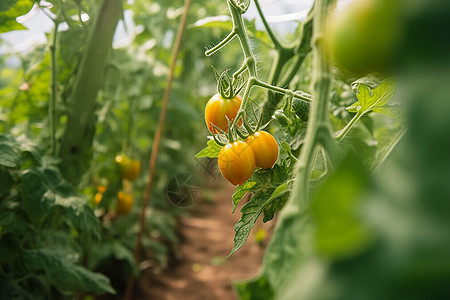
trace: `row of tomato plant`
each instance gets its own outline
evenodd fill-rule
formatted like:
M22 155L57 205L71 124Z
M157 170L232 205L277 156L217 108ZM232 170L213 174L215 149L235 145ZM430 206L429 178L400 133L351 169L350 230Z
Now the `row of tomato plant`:
M214 81L199 76L194 67L203 67L218 59L201 60L202 53L191 52L195 44L204 43L205 34L194 23L190 29L190 39L185 39L175 70L176 77L168 110L168 122L171 126L166 128L156 169L155 186L152 203L146 210L146 225L142 243L145 262L136 264L133 254L143 193L149 171L147 165L171 58L171 34L177 27L176 21L180 16L178 9L182 2L153 1L150 5L145 1L135 1L131 5L120 1L43 1L19 0L0 5L0 31L11 35L26 28L15 19L29 12L30 18L38 14L55 26L46 34L49 43L28 49L24 52L12 50L1 57L0 124L1 141L0 164L0 239L2 255L0 266L1 287L0 298L53 298L80 296L84 294L123 293L128 279L146 268L157 274L168 265L171 258L179 256L174 245L178 242L176 217L186 212L166 200L167 182L179 173L195 171L201 177L204 171L192 157L196 149L197 133L203 128L195 122L201 115L202 87L212 85ZM119 25L132 41L125 47L116 45L111 51L111 41L94 50L107 59L104 66L93 64L89 59L92 46L103 40L107 33L98 30L99 15L106 10L115 14L122 3L125 10ZM188 23L217 12L222 6L202 1L188 15ZM76 143L76 134L89 133ZM98 86L98 92L93 94L91 85ZM205 29L210 39L214 29ZM188 91L181 83L192 86ZM115 24L100 24L114 28ZM2 40L6 50L9 45Z

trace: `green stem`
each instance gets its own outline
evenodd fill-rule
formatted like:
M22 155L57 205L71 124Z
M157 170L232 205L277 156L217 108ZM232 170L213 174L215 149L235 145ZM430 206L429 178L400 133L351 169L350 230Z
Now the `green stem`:
M275 48L280 49L284 48L284 47L279 41L273 32L266 19L263 13L258 0L254 0L257 10L260 16L264 26L267 32L275 47Z
M254 85L255 85L280 93L287 95L291 95L296 98L300 99L306 102L312 102L312 98L309 94L302 92L303 93L292 92L291 90L283 88L273 85L267 83L260 80L255 79L254 81Z
M390 144L387 148L383 153L378 161L372 167L372 172L374 172L382 165L392 152L394 149L398 144L405 134L406 130L404 129L403 129L399 131Z
M247 64L245 61L240 68L233 74L233 83L237 80L238 76L242 74L247 68Z
M212 48L206 51L205 50L205 55L208 56L210 56L219 50L223 47L229 42L233 39L236 34L236 30L234 28L227 36L226 38Z
M302 65L306 56L311 50L311 42L313 15L312 10L309 14L308 18L304 23L302 36L298 45L295 49L285 49L279 50L277 54L280 58L276 57L273 70L281 71L288 60L295 56L295 61L289 72L281 81L280 86L287 88ZM282 98L281 94L269 93L266 101L264 104L264 121L266 122L270 119ZM279 74L274 73L269 76L274 76L268 81L272 84L277 84L279 79Z
M302 151L296 168L297 177L290 200L291 203L296 202L301 210L309 208L309 184L310 172L312 167L314 154L316 150L323 141L331 141L331 127L329 117L329 103L331 87L331 67L326 57L326 49L323 42L323 37L326 26L326 20L328 13L329 6L334 1L330 0L317 0L315 10L313 44L313 68L312 81L314 102L312 102L309 122Z
M236 8L229 0L228 2L229 10L230 10L233 23L234 27L233 30L238 37L242 49L244 53L245 62L249 71L249 75L257 78L257 73L255 56L254 56L246 30L243 18L240 9Z
M60 168L65 178L73 184L77 184L81 178L82 174L88 169L90 161L92 157L92 144L95 131L95 126L96 118L95 111L97 94L101 87L101 80L108 62L108 55L110 51L116 26L120 18L122 11L122 0L102 0L99 4L98 11L91 25L87 41L78 69L73 88L67 102L68 112L64 133L61 139L59 154L61 159Z
M358 111L357 113L350 121L342 130L336 137L336 139L341 142L346 135L356 123L364 114L362 111Z
M56 96L57 91L56 90L57 81L56 58L56 51L57 35L58 31L59 23L55 21L54 24L53 37L52 42L50 46L50 52L51 84L51 95L49 103L48 112L49 116L50 138L50 146L51 156L56 154Z

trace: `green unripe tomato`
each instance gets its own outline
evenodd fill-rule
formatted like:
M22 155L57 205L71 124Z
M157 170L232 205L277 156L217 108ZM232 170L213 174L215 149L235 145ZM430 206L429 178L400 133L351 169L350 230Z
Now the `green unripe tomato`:
M373 72L390 73L395 62L395 58L399 45L402 34L402 23L400 11L401 1L395 0L358 0L350 3L342 12L338 12L331 25L327 42L330 48L335 63L344 69L358 75L364 75Z

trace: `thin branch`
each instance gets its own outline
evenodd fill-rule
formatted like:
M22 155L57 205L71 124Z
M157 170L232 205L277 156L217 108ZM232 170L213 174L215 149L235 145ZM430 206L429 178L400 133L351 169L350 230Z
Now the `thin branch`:
M278 39L273 32L267 21L261 8L258 0L254 0L254 2L255 4L262 21L267 32L276 49L281 49L285 48L279 41Z
M50 138L50 142L51 156L56 154L56 111L56 82L57 78L56 61L56 48L57 36L59 24L58 22L54 22L54 26L52 43L50 46L50 56L51 62L50 60L51 74L51 94L49 104L48 112L49 116Z
M210 56L212 55L223 47L229 42L233 39L236 34L236 32L237 31L233 30L227 35L228 36L212 48L204 52L206 56Z
M184 11L178 27L177 39L176 39L172 55L172 59L169 72L168 79L163 99L162 109L161 110L157 129L155 134L149 165L150 174L144 195L139 222L139 228L134 254L135 263L138 264L140 257L140 251L142 243L142 238L145 227L145 223L146 209L150 201L154 178L159 148L167 110L170 93L173 80L176 61L180 47L185 27L191 0L185 0ZM131 299L134 281L132 276L128 281L125 299Z
M350 130L356 123L364 114L362 112L358 111L357 113L350 121L341 131L336 137L336 138L338 141L342 141L343 139Z
M381 157L372 167L372 172L375 172L385 161L389 156L400 141L404 136L406 132L406 129L403 128L403 129L399 131L390 144L381 156Z

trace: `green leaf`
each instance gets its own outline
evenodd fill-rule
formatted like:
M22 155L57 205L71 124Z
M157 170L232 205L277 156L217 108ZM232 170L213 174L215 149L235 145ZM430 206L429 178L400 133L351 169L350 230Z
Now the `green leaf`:
M99 226L98 220L95 215L92 209L87 205L87 201L82 198L74 196L63 197L63 196L56 194L55 197L55 204L63 208L65 212L68 219L77 230L79 230L86 242L91 236L97 239L100 239Z
M397 105L386 105L383 107L375 107L373 110L373 112L386 115L387 116L396 119L400 119L401 117L401 112L402 114L401 108Z
M108 278L101 274L93 272L85 268L75 264L70 261L66 253L65 253L56 249L41 248L43 249L25 250L23 252L23 257L25 265L30 271L39 272L44 272L47 279L57 288L64 291L87 291L97 293L95 294L107 293L116 294L110 283Z
M0 166L3 166L11 168L16 168L18 164L19 160L19 156L15 149L8 144L7 143L4 143L0 144Z
M380 85L382 84L383 80L375 74L372 73L358 79L351 84L352 88L356 94L359 84L363 84L371 88L371 89L375 89Z
M263 222L265 223L273 219L274 216L276 212L280 211L285 204L288 199L289 194L288 193L284 193L279 197L273 201L264 208L264 213Z
M285 183L275 189L267 199L265 194L260 193L252 197L251 201L247 203L242 207L241 211L242 215L240 219L236 224L234 228L235 232L234 245L228 257L240 249L245 243L249 235L251 230L254 226L257 219L266 206L272 202L275 199L288 192L287 184Z
M199 158L204 157L214 158L218 157L218 155L222 147L215 142L214 139L212 139L207 142L208 147L205 148L195 155L195 157Z
M282 211L277 222L277 227L266 250L263 262L263 268L270 285L274 290L276 294L283 289L307 255L311 250L311 245L313 241L311 231L311 221L307 214L300 211L297 200L290 199Z
M21 179L22 183L21 197L22 199L22 207L25 212L32 221L36 224L41 224L45 218L49 213L52 207L54 202L54 198L51 192L47 191L42 175L38 171L34 170L30 170L25 172Z
M393 97L396 90L396 82L392 79L385 79L376 89L372 89L367 85L361 83L357 85L356 90L357 88L356 94L358 101L347 108L348 111L358 113L362 115L367 113L371 111L381 111L389 113L389 112L383 109L387 104L389 100Z
M272 201L265 206L264 209L264 215L263 222L265 223L271 220L272 220L275 215L275 213L281 209L287 201L289 193L288 186L286 183L284 183L280 185L272 192L271 199L272 197L274 201Z
M113 257L118 260L123 260L128 264L135 275L139 274L134 260L133 252L121 243L117 241L113 240L102 240L102 242L98 244L92 245L89 255L88 267L91 269L95 269L101 267L101 264L109 260Z
M0 213L0 226L2 229L0 237L1 239L1 236L9 233L13 233L15 235L22 236L26 234L28 232L29 228L29 224L23 218L11 211L3 211L1 212Z
M15 30L22 30L27 28L16 21L16 18L25 14L29 12L35 2L31 0L2 0L0 4L0 33L7 32Z
M256 185L256 182L248 181L242 185L237 187L235 191L232 196L233 207L232 212L233 213L234 213L237 206L242 199L246 193L252 191L254 186Z
M13 179L9 172L5 168L0 166L0 196L9 192L13 185Z
M274 299L274 294L268 282L266 277L264 275L260 275L255 278L243 281L236 281L232 283L238 295L240 300L252 300L259 299L270 300Z

